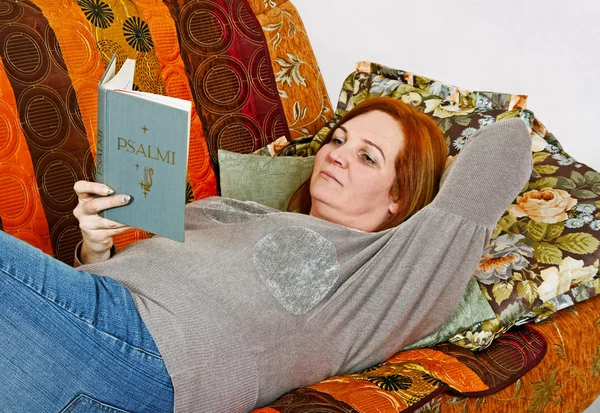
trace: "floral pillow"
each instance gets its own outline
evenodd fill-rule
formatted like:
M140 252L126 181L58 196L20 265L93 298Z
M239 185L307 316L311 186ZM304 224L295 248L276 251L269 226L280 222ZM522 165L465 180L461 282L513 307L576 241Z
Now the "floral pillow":
M361 101L371 96L390 96L398 98L431 116L445 135L451 156L458 156L467 141L479 128L503 119L517 117L524 121L531 133L534 166L531 179L500 220L474 276L497 317L476 324L453 336L449 341L474 350L487 347L495 338L513 325L543 319L554 312L594 296L600 293L600 279L598 275L600 252L600 174L569 156L556 139L530 111L525 109L526 96L489 92L473 92L400 70L392 69L375 63L361 62L344 83L334 117L314 138L305 150L305 154L314 154L322 144L324 138L337 119Z
M426 113L431 114L439 123L442 131L446 132L452 124L451 117L458 116L467 116L476 111L497 110L501 113L512 110L516 111L525 109L527 96L493 92L479 91L472 91L438 81L401 70L394 69L378 64L364 61L357 63L356 71L352 73L346 78L339 96L334 118L327 123L316 135L304 155L314 155L319 148L330 129L340 117L360 102L369 97L378 96L388 96L395 97L422 109ZM483 122L493 123L493 116L484 118ZM522 116L530 116L529 112Z
M600 174L569 156L555 139L537 119L533 118L531 133L534 168L530 180L500 220L484 253L475 276L496 314L496 319L483 322L452 338L451 342L473 349L485 348L495 338L513 325L535 320L540 321L555 312L600 294L600 279L598 275L600 252ZM451 152L460 153L461 143L460 138L454 138Z

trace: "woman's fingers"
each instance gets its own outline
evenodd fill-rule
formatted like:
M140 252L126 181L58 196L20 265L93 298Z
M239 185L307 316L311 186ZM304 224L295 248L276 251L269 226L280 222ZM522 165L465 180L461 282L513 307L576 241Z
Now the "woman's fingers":
M115 221L110 220L96 215L82 222L80 226L82 230L86 231L105 230L120 230L124 228L127 230L128 226Z
M101 225L100 229L101 228L107 229L120 230L123 228L127 229L129 228L128 226L115 221L110 220L105 218L103 218L100 223Z
M82 233L84 240L88 242L91 245L95 245L98 246L92 249L94 250L101 250L110 248L112 245L112 237L132 228L128 226L120 226L116 228L106 229L94 229L90 230L82 229Z
M93 195L110 195L114 193L113 189L106 185L101 183L86 181L81 180L76 182L74 186L74 189L77 195L81 199L88 199L93 198Z
M114 190L106 185L100 183L85 181L77 181L73 187L78 197L78 204L73 213L80 222L88 216L93 216L106 209L112 208L125 205L130 202L130 197L124 194L118 195L114 195Z
M130 202L130 196L123 194L118 194L120 195L115 195L97 198L92 196L92 198L86 201L81 203L82 212L86 215L94 215L104 210L125 205Z

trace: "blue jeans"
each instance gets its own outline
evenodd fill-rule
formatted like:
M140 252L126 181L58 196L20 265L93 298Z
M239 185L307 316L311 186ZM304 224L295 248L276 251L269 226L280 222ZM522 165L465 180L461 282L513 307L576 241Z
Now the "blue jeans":
M67 266L25 243L0 231L0 412L71 412L173 412L173 387L158 349L136 309L130 293L123 285L109 278L83 272Z

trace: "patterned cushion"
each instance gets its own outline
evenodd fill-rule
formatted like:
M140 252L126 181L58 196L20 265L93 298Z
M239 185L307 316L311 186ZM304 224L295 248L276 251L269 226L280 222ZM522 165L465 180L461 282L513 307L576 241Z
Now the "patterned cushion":
M482 291L496 315L494 319L478 323L451 338L452 342L473 349L480 349L489 345L493 339L513 325L534 319L540 320L553 312L596 295L600 290L598 275L598 260L600 256L600 174L585 165L578 163L566 153L556 139L531 112L525 109L526 96L489 92L474 92L449 85L411 73L368 62L359 62L356 71L347 78L343 86L334 118L315 137L303 154L314 154L337 119L361 101L371 96L391 96L403 100L432 117L445 135L451 155L457 156L469 137L482 126L507 118L520 117L531 131L534 166L531 180L501 219L475 275Z
M291 140L315 135L332 115L332 109L325 85L304 26L296 9L290 0L248 0L263 29L271 57L272 69L276 77L277 89L287 121Z
M564 311L535 326L519 326L505 333L482 352L474 352L446 343L420 351L404 351L386 361L359 373L333 377L320 383L292 391L266 406L255 410L251 413L337 412L352 413L413 413L516 412L579 411L594 401L600 393L600 348L597 341L600 336L600 297L596 297L578 305L573 311ZM482 383L489 388L483 391Z
M435 412L452 413L479 412L545 412L576 412L597 413L599 409L585 408L600 396L600 297L596 297L579 304L567 311L561 311L543 322L529 328L542 335L548 344L547 352L540 364L514 383L497 393L481 397L460 397L447 393L436 397L414 413L431 413ZM503 349L494 354L493 360L513 358L516 363L520 359L513 354L509 355ZM496 346L497 341L483 352L488 352ZM518 327L507 332L512 333L522 327ZM389 410L385 413L399 413L395 410ZM361 411L367 413L369 409Z
M546 350L546 343L543 337L532 329L523 326L505 334L487 350L478 353L447 343L426 349L404 351L379 364L355 374L332 377L319 383L292 391L262 408L256 409L251 413L337 412L343 413L395 412L414 412L417 408L433 401L434 397L447 392L455 396L483 396L500 390L511 384L542 360Z
M314 154L319 148L330 129L340 117L366 98L374 96L390 96L398 98L417 107L426 113L430 113L438 122L443 132L447 132L452 125L451 117L459 117L459 121L467 122L465 117L477 111L490 110L498 111L488 114L494 118L504 112L511 111L505 117L513 117L520 116L526 118L533 115L529 112L519 112L525 108L527 97L523 95L515 95L504 93L472 91L431 79L412 73L387 67L379 64L364 61L357 63L356 71L350 74L344 82L339 98L334 117L320 130L314 138L306 154Z
M93 180L96 135L97 84L110 58L116 53L119 67L126 57L136 59L135 89L191 100L193 105L188 173L188 201L217 194L217 149L224 148L239 152L251 152L282 136L290 137L286 119L298 115L294 128L312 133L323 125L322 115L330 105L326 94L314 94L313 84L322 85L322 79L296 10L282 2L234 0L225 3L215 0L178 2L174 0L158 2L146 0L64 0L58 8L52 0L5 0L0 21L0 125L0 186L11 197L0 197L0 229L18 237L69 264L73 262L74 247L81 239L77 221L71 213L78 202L71 188L78 179ZM279 67L274 74L270 51L276 49L287 54L292 46L303 52L285 74ZM265 33L271 35L274 31L267 19L277 19L278 12L283 20L280 29L290 34L285 42L266 41ZM130 231L114 238L118 248L149 235L142 231ZM281 91L298 98L283 109ZM263 18L264 30L253 11L272 15ZM295 88L304 89L303 94L295 94Z
M164 2L175 24L180 40L180 54L187 70L193 96L203 127L213 168L218 175L218 149L221 148L236 152L249 153L282 136L290 137L285 117L272 71L270 57L262 29L246 0L230 0L224 8L223 2L215 0L181 2L170 0Z
M451 340L456 343L477 348L487 345L494 337L514 324L521 324L532 320L541 321L553 313L600 294L600 279L598 275L600 252L600 173L577 161L564 151L556 139L538 120L534 118L532 134L534 169L531 180L500 220L475 275L497 316L496 320L488 321L476 326L466 335L458 335Z
M142 60L155 52L151 45L139 51L127 41L126 37L118 33L132 22L141 26L139 10L133 4L128 15L121 11L124 4L107 5L100 14L90 13L87 2L65 1L59 9L50 1L8 1L3 2L5 12L0 23L0 53L2 60L0 71L0 84L3 104L2 123L4 127L2 150L0 157L0 179L3 183L3 191L13 196L0 198L1 228L65 262L72 263L74 247L80 239L77 221L71 214L78 201L72 188L77 179L93 180L97 101L97 83L104 70L106 54L115 50L122 50L131 55L138 55ZM146 76L139 74L141 78L156 80L148 83L148 88L159 87L163 80L152 77L155 66L149 65Z

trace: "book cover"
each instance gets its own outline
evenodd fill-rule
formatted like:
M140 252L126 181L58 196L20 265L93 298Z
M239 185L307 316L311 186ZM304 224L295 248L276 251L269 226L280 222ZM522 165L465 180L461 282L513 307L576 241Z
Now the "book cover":
M100 215L109 219L179 241L184 241L184 224L186 181L190 128L191 102L175 98L132 90L135 61L127 58L119 72L115 74L116 60L114 55L98 85L98 119L96 180L113 188L116 192L131 195L131 201L127 205L102 211Z

